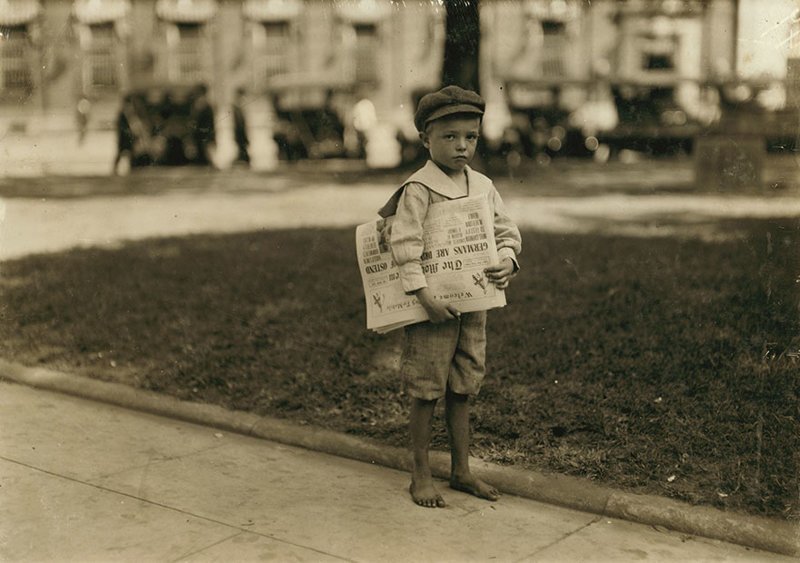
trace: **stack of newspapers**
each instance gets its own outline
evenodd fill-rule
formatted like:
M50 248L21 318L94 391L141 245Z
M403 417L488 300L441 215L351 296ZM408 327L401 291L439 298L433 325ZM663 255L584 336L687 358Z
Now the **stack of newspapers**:
M486 197L468 197L430 205L424 225L424 249L420 263L429 287L436 298L453 305L462 313L501 307L506 304L504 292L488 281L484 271L487 266L499 262L493 230L493 220ZM398 268L393 261L386 234L388 218L377 220L358 226L356 230L356 248L366 302L367 328L381 334L411 324L428 320L427 313L414 295L406 294L403 289Z

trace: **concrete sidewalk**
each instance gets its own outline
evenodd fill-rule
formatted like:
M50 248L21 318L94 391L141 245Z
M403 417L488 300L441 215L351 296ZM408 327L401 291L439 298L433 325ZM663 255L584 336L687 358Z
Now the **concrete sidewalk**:
M50 392L2 382L0 392L0 559L11 561L169 561L182 560L371 561L791 561L795 559L508 496L493 504L441 487L450 506L442 511L413 506L407 494L408 475L397 471Z

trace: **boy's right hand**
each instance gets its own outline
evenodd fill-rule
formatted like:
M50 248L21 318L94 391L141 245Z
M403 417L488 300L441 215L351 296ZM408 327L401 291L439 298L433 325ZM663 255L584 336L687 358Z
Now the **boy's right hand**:
M423 306L427 313L431 322L436 324L455 319L459 317L461 313L453 305L443 303L434 299L428 288L422 288L416 292L417 298Z

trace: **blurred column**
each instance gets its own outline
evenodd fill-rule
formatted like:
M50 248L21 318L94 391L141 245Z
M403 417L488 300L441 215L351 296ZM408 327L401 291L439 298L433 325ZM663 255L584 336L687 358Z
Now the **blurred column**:
M363 140L367 167L372 168L393 168L401 163L401 146L398 140L398 127L393 121L393 109L391 89L395 87L396 61L391 52L390 47L402 25L389 0L357 0L353 2L337 4L337 14L346 33L350 35L353 44L355 92L355 98L352 110L352 123L346 123L345 127L354 127Z
M42 126L46 116L46 75L43 62L47 43L41 36L42 8L39 2L34 0L0 0L0 89L0 176L11 174L18 176L39 174L41 170L41 152L38 148L38 139L32 138L40 135Z
M48 135L57 146L74 149L63 153L67 162L54 165L60 170L71 168L77 171L107 173L116 153L117 133L114 126L120 106L120 95L129 89L127 48L128 34L128 17L131 7L129 0L76 0L72 7L72 29L76 38L77 72L71 81L78 98L73 103L78 129L78 144L74 144L72 135L67 139L55 140L56 134Z
M303 3L299 0L246 0L241 8L244 19L244 41L243 56L248 61L250 92L241 103L249 141L250 165L253 170L271 170L278 165L278 148L274 138L276 120L274 102L287 93L288 85L302 76L307 67L301 59L301 26L304 9Z
M242 58L242 6L227 2L220 2L214 17L212 40L215 55L212 64L212 85L214 92L216 147L214 155L214 164L221 169L228 169L236 158L238 151L235 139L233 102L235 90L243 81L241 68L243 64Z

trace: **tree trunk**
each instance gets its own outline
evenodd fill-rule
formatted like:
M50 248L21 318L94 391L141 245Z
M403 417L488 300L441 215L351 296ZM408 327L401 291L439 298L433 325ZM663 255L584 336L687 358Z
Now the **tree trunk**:
M446 14L446 34L442 78L443 86L456 85L476 92L480 92L479 73L480 34L479 0L445 0Z

